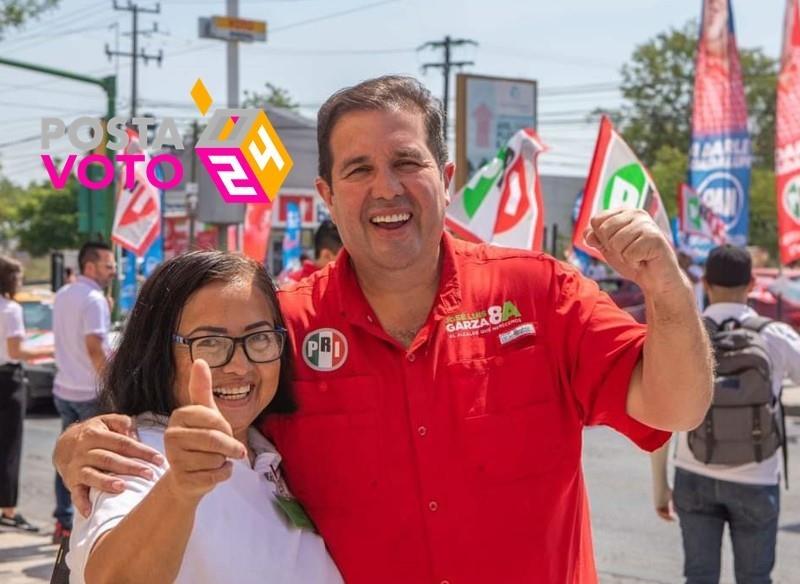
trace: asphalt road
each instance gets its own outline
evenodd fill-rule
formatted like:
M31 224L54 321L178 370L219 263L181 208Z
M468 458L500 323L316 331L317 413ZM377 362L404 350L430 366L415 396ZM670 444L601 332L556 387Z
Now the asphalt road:
M584 465L591 501L597 562L602 584L673 584L681 581L681 551L678 525L662 522L652 510L650 490L649 459L624 438L605 428L587 430L585 437ZM20 510L33 522L51 531L54 500L53 473L50 461L51 450L59 430L59 422L54 413L39 413L27 418L25 433L23 477ZM795 584L800 581L800 418L790 418L790 467L796 487L789 491L782 490L781 530L779 536L778 562L773 575L776 584ZM48 581L55 549L45 536L23 538L0 531L0 581L6 584L40 584ZM724 570L723 584L733 584L731 572L732 557L729 544L723 554Z

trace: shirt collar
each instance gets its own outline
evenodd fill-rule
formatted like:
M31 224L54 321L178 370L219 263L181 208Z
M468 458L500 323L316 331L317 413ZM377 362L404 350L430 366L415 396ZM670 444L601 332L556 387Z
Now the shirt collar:
M711 304L703 311L703 316L711 319L718 323L724 320L732 318L740 321L758 315L755 311L745 304L725 302Z
M280 464L281 460L281 456L277 451L274 445L255 428L251 426L248 430L248 439L249 445L255 455L255 459L253 465L253 470L260 473L265 473L272 469L276 469Z
M436 317L451 313L457 309L461 302L461 292L455 240L449 233L444 232L440 243L441 257L441 272L437 299L432 309ZM331 279L338 293L339 308L342 315L346 315L351 311L370 306L359 285L348 251L343 247L336 259L335 265L331 268Z
M98 283L92 279L82 275L78 275L76 279L77 282L81 282L97 290L102 290Z

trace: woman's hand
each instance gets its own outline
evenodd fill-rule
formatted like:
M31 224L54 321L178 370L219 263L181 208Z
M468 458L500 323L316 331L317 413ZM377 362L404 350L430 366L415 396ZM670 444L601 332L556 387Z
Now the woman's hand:
M227 458L243 458L247 455L244 445L234 438L231 427L219 411L213 398L211 372L206 362L199 359L192 364L189 382L190 405L177 409L172 413L164 438L166 457L171 466L163 478L172 493L181 497L190 497L198 501L219 483L228 479L232 473L232 464Z

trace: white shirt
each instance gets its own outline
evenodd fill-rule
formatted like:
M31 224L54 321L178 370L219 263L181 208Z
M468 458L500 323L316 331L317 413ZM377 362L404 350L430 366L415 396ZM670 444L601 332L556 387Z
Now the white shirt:
M265 475L271 467L278 468L280 457L271 443L252 427L248 438L256 456L252 469L248 460L234 460L232 478L219 484L202 499L197 509L194 527L187 544L175 584L215 584L226 582L241 584L342 584L342 579L320 536L312 532L294 527L274 503L275 483L269 481ZM117 495L102 493L94 489L90 492L93 509L88 520L75 513L67 563L71 571L70 584L83 584L85 568L89 553L100 536L116 526L149 492L169 466L165 463L164 467L151 466L156 475L153 481L138 477L123 476L127 490ZM155 425L155 417L145 414L137 419L140 441L164 453L164 425Z
M711 464L706 465L696 459L690 450L686 433L678 433L674 459L674 466L714 479L756 485L773 485L780 482L781 453L780 449L771 457L759 463L755 462L735 466ZM773 363L773 392L777 399L780 395L783 380L787 376L796 382L800 382L800 337L789 325L775 321L760 331ZM703 314L718 323L733 317L739 321L758 316L756 312L744 304L732 303L716 303L708 306Z
M18 361L10 358L8 354L7 343L6 341L11 338L25 338L25 332L22 307L16 302L4 297L0 297L0 365L10 363L18 363Z
M107 356L110 352L110 345L108 335L110 328L110 308L101 288L96 282L83 276L78 276L76 282L63 287L56 294L53 307L53 330L57 371L54 381L54 395L62 399L73 401L88 401L97 398L98 379L86 346L86 336L92 334L102 337L103 347Z

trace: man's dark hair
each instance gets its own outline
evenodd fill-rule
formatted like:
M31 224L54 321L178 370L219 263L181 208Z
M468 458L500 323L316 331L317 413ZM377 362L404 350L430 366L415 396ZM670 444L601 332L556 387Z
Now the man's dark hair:
M343 244L336 225L330 220L323 220L315 232L314 239L315 259L319 259L323 250L328 249L334 254L338 253Z
M274 285L264 266L242 255L216 251L194 251L176 257L160 265L146 281L130 314L118 348L107 366L100 394L103 410L134 416L148 411L168 417L178 406L174 390L176 367L173 351L173 335L177 330L183 308L193 293L210 283L252 279L254 284L266 297L275 315L275 325L285 327ZM290 413L296 408L291 388L292 362L291 345L287 337L282 357L278 388L275 396L263 413Z
M86 264L96 262L100 260L100 251L112 251L112 248L104 242L98 241L91 241L84 244L80 249L78 257L79 269L81 274L84 273Z
M707 283L711 285L729 288L736 288L747 286L752 278L752 258L746 249L727 244L715 248L710 252L706 261L704 277Z
M318 174L331 186L333 159L330 147L330 138L336 124L343 115L356 111L369 111L416 110L424 115L427 134L427 144L441 171L444 167L448 157L444 127L444 118L441 102L415 78L404 76L382 76L336 92L323 104L318 113L317 129L318 151Z
M22 266L18 261L4 256L0 256L0 296L13 299L18 291L18 275L22 270Z

